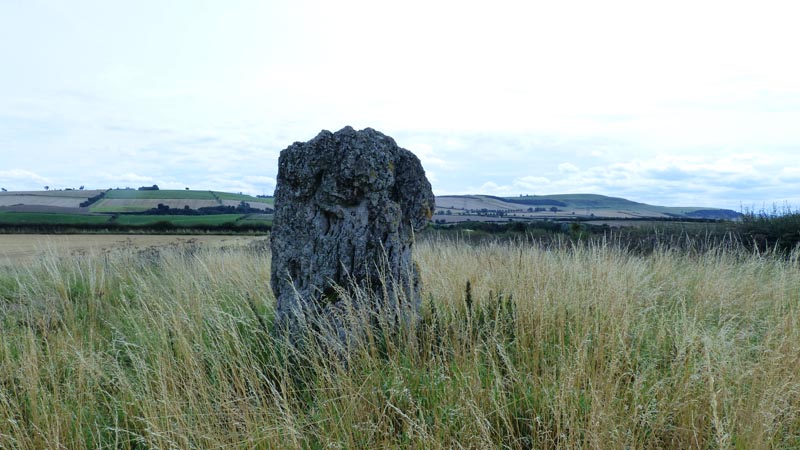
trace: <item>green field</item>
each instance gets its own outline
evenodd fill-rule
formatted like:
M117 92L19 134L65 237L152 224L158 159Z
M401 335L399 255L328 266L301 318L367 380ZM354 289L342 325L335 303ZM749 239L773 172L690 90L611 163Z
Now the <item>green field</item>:
M185 190L157 190L153 191L145 190L111 190L106 194L105 198L110 199L179 199L202 200L228 200L254 202L272 203L272 198L259 198L249 195L231 193L215 191Z
M117 205L110 205L105 204L106 200L104 199L89 207L92 213L134 213L147 211L147 210L152 209L146 206L128 205L121 206Z
M30 225L34 224L59 225L103 224L109 222L110 216L49 213L40 213L0 212L0 224L7 225Z
M151 225L160 222L168 222L176 226L195 226L206 225L215 226L235 222L244 215L239 214L222 214L218 215L205 215L195 216L189 215L185 216L177 215L120 215L115 221L122 225L130 225L134 226Z
M106 224L112 227L116 226L145 227L162 223L168 223L176 228L187 227L201 227L206 226L212 229L224 225L234 223L238 226L249 227L271 225L271 216L267 215L222 214L212 215L128 215L122 214L112 218L112 215L90 215L47 213L0 212L0 226L22 227L43 225L50 227L68 227L85 225L94 226Z
M255 215L250 215L243 218L237 222L237 225L243 226L247 226L254 225L252 226L261 225L272 225L274 215L260 214Z
M258 202L271 204L274 203L273 198L260 198L248 195L231 193L222 192L216 191L212 191L213 194L217 196L221 200L229 200L251 202Z
M175 190L156 190L152 191L146 190L109 190L104 198L111 199L186 199L209 200L214 200L215 198L211 191Z

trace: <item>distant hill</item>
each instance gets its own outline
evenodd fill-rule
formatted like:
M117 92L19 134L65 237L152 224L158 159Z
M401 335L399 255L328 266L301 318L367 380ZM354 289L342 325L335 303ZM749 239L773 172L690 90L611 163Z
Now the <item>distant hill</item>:
M436 212L433 219L442 224L469 220L482 221L535 220L539 219L566 220L577 218L584 219L716 219L734 220L740 217L739 213L731 210L705 207L667 207L635 202L622 198L591 194L568 194L562 195L503 197L484 195L436 196ZM61 190L0 192L0 212L78 214L84 215L142 213L157 209L209 211L217 209L216 213L224 213L226 207L237 207L244 201L256 213L269 214L273 212L273 199L225 192L196 190L150 190L115 189L111 190Z
M450 222L469 220L499 220L518 219L522 220L579 218L586 219L596 218L613 219L719 219L736 220L741 214L732 210L706 207L672 207L658 206L635 202L622 198L591 194L566 194L562 195L502 197L483 195L467 195L437 196L435 220Z

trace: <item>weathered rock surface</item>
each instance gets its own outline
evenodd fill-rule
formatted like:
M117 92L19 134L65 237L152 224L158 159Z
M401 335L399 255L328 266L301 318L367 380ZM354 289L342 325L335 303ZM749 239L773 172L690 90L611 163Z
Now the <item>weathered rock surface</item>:
M335 133L324 131L307 143L297 142L281 152L275 195L275 213L271 242L272 255L271 286L277 301L277 325L295 340L308 327L318 331L333 332L340 341L345 341L350 331L343 316L351 308L369 308L374 311L393 311L395 320L410 312L415 313L419 305L419 275L412 259L413 232L425 226L435 207L431 187L419 160L413 153L398 146L392 138L370 128L359 131L347 127ZM350 295L339 295L353 290L370 293L367 304L353 304Z

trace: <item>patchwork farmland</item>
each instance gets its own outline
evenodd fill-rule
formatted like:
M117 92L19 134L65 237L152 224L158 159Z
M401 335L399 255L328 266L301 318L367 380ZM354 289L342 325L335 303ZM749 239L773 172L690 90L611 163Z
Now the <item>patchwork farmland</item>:
M114 189L107 190L33 191L0 193L0 226L62 223L68 225L88 224L95 227L104 225L143 227L158 223L170 223L176 226L210 227L237 224L250 227L272 223L273 199L233 193L205 190L148 190ZM636 224L648 220L737 220L741 214L730 210L696 207L664 207L635 202L622 198L583 194L566 195L499 197L483 195L462 195L440 196L436 197L436 210L432 219L435 224L447 226L464 222L527 222L544 221L569 222L576 221L601 222L611 226Z
M81 190L6 192L0 193L0 228L7 230L15 227L33 227L40 226L47 230L51 227L79 227L97 229L108 227L112 229L143 228L157 225L159 229L191 227L195 228L260 229L271 224L272 198L259 198L247 195L213 191L171 190L115 190Z
M6 192L0 193L0 208L7 208L17 206L36 206L66 208L79 208L81 203L105 191L100 190L78 191L28 191Z

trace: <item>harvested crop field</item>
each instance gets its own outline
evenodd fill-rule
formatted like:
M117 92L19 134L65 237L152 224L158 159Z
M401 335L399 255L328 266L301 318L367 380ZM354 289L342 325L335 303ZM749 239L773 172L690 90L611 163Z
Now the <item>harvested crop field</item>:
M523 210L527 208L519 205L497 199L484 197L464 196L436 196L436 208L453 209L463 210L488 208L486 209L509 210L514 210L518 209Z
M64 207L56 206L25 205L24 205L15 205L11 206L0 206L0 212L38 213L67 214L90 214L89 208Z
M12 264L31 261L38 257L50 254L104 252L116 250L143 250L148 248L175 247L194 245L210 248L245 245L257 240L268 239L265 237L237 236L193 235L113 235L91 234L64 235L15 234L13 235L0 235L0 265Z
M87 198L95 196L106 191L104 190L72 190L56 191L50 190L52 191L16 191L0 193L0 197L9 196L24 196L47 197L60 197L67 198L71 197L78 198Z
M36 205L62 207L73 208L78 208L88 197L47 196L31 195L0 195L0 206L27 205Z

